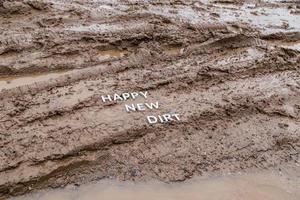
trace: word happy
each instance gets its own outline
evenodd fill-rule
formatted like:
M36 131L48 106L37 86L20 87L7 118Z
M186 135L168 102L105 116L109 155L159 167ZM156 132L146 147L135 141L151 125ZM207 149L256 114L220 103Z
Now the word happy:
M148 91L144 91L146 92L135 92L118 94L108 95L102 95L101 98L104 103L109 102L116 102L120 101L133 100L138 98L142 98L146 100L148 97ZM159 109L159 102L157 101L155 102L150 102L131 104L125 104L125 111L129 113L130 112L134 112L150 110ZM149 124L163 123L167 123L173 121L180 121L179 114L165 114L161 115L154 115L146 116L146 118Z
M125 101L129 99L135 99L139 97L140 96L145 97L143 98L147 99L147 93L149 92L145 91L147 92L138 92L126 93L120 94L120 95L115 93L114 95L110 96L111 95L101 96L103 102L110 101Z

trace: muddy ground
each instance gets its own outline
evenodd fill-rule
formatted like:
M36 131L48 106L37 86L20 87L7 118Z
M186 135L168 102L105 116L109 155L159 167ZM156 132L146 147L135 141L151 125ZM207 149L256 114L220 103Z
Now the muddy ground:
M93 200L97 199L114 200L138 200L142 199L147 200L155 200L159 199L166 200L238 200L299 200L300 196L300 185L299 170L285 166L284 171L262 170L258 173L251 172L243 173L228 174L224 176L215 175L205 176L198 176L182 182L170 183L164 183L153 180L144 182L120 181L105 179L91 183L85 184L78 187L70 185L63 188L42 190L37 192L31 193L13 198L10 200Z
M254 1L232 0L218 1L202 0L172 1L68 0L0 0L0 127L0 199L23 194L40 189L63 187L70 184L78 185L105 178L124 180L146 180L153 179L169 182L183 181L194 176L215 172L222 173L270 168L280 169L284 164L292 164L299 168L300 136L300 1L281 1L271 0ZM161 106L159 110L129 113L124 112L124 102L104 103L99 99L101 95L135 91L149 91L148 102L159 101ZM145 115L155 115L175 112L180 114L182 121L163 124L148 125ZM138 98L135 103L145 101Z

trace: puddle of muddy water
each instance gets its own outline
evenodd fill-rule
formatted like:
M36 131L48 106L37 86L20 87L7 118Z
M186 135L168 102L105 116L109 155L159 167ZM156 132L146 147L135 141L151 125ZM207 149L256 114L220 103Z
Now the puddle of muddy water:
M277 46L289 49L297 50L300 51L300 41L294 42L282 42L278 41L278 42L277 42L272 41L268 43L273 46Z
M99 59L104 60L114 58L121 58L128 54L128 51L124 50L125 51L119 50L113 49L115 50L110 50L100 51L98 52L99 58ZM183 53L184 50L185 49L180 46L174 46L170 47L166 47L164 48L164 52L168 55L170 55L174 56L175 55L179 55Z
M30 84L41 81L46 81L51 79L52 78L56 78L62 75L66 74L71 70L59 70L61 71L51 72L37 73L28 75L18 76L14 76L0 77L0 91L4 89L9 89L21 86Z
M262 29L264 33L271 33L279 31L287 32L292 31L296 31L300 30L300 22L299 24L300 16L291 14L288 9L283 7L277 8L263 8L257 7L252 4L244 4L243 6L229 5L233 8L237 8L234 11L230 10L226 10L221 7L225 6L220 6L219 10L220 18L222 22L233 22L240 21L249 23L254 25Z
M284 45L282 45L282 47L291 49L300 51L300 42L296 42L298 43L292 43Z
M263 57L265 53L259 50L254 48L242 48L244 49L237 50L234 52L238 53L238 57L236 54L229 55L231 54L226 54L226 56L220 56L219 59L220 60L216 63L219 65L227 65L239 61L237 62L242 62L250 60L259 59Z
M99 51L98 54L101 60L102 59L117 58L121 58L125 56L127 52L128 51L114 50L106 50L104 51Z
M185 48L179 47L171 47L169 48L165 48L164 52L168 55L179 55L183 53L184 49Z
M232 175L220 177L214 177L207 179L194 179L184 183L165 184L156 182L140 183L124 182L120 182L108 180L101 181L97 183L81 186L76 188L68 187L64 189L40 192L35 194L11 199L12 200L98 200L102 199L109 200L142 200L183 200L240 200L300 200L300 178L289 177L284 175L273 172L268 172L266 173L259 173L243 175Z

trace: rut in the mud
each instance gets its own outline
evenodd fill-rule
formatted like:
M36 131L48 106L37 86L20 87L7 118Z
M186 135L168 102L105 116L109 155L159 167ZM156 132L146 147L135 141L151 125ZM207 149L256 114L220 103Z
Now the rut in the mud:
M62 187L68 184L80 184L108 177L124 180L144 180L153 178L165 181L183 181L195 175L202 175L212 172L231 172L252 168L261 169L279 166L284 163L299 162L300 140L300 55L299 50L287 46L299 43L299 28L295 25L270 27L266 30L261 28L262 24L245 23L242 17L235 22L224 21L219 12L223 4L193 1L146 2L92 1L67 1L52 0L41 3L37 1L0 1L0 33L0 73L6 83L0 86L0 198L22 194L38 189L52 187ZM159 101L162 106L159 110L131 113L124 112L124 103L102 103L100 95L132 91L149 91L149 101ZM181 121L177 123L149 125L145 119L148 114L156 115L175 112L181 114ZM26 78L29 73L54 72L64 72L55 76L39 74L33 83L15 82L16 76ZM292 3L285 6L291 16L297 17L298 6ZM255 17L259 17L261 11L240 3L241 9L256 11ZM271 17L274 13L269 10L277 3L262 3ZM234 8L227 8L226 4L223 9L236 14Z

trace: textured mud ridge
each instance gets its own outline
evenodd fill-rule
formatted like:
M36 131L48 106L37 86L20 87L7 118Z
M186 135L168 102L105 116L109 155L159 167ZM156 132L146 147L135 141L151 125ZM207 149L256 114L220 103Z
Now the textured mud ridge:
M254 4L240 1L227 2L193 1L128 1L70 1L50 0L46 1L0 1L0 75L0 123L0 199L46 188L64 187L69 184L81 184L105 178L124 180L142 180L155 179L167 182L183 181L194 176L215 172L222 173L253 169L278 168L289 162L299 168L300 134L300 82L299 23L299 5L294 2L279 3L275 1L267 1ZM149 101L160 101L160 110L131 113L124 112L124 103L103 104L100 100L101 95L134 91L149 91ZM148 125L144 117L148 114L160 114L169 112L181 113L181 121L168 124ZM18 77L27 77L31 74L63 71L64 73L47 77L40 77L34 82L20 81L15 86L11 86ZM285 15L278 15L273 11L279 8ZM254 20L245 20L245 18L253 15ZM228 19L224 14L237 17ZM276 16L274 23L269 22Z

